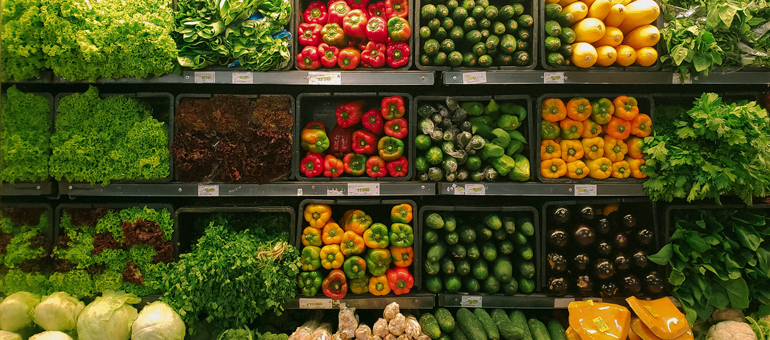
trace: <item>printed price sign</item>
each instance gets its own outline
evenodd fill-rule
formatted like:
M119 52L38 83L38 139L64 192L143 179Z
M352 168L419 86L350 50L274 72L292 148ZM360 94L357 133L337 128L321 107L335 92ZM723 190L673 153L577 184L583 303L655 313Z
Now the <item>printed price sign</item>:
M198 185L198 196L201 197L214 197L219 196L219 186L217 185Z
M341 85L341 73L337 72L308 72L308 84L329 85Z
M465 195L465 186L459 185L452 186L454 195Z
M574 188L574 195L577 196L597 196L597 186L595 185L575 185Z
M380 183L348 183L348 196L376 196L380 195Z
M463 73L463 84L473 84L486 83L487 81L486 76L486 72L472 72L468 73Z
M461 307L465 307L480 308L482 307L482 296L462 296L461 301Z
M333 306L331 299L326 299L304 298L299 298L299 309L331 309Z
M232 74L232 83L235 84L253 84L253 73L249 72L236 72Z
M543 77L545 85L546 84L559 84L564 83L565 79L564 72L544 72L544 77Z
M195 72L194 75L195 80L194 78L195 83L215 83L215 72Z
M568 304L576 300L573 298L555 298L554 301L554 308L566 308L570 305Z
M465 191L465 195L485 195L485 185L483 184L465 184L464 191Z
M326 193L327 191L327 196L344 196L344 192L343 188L339 188L327 187Z

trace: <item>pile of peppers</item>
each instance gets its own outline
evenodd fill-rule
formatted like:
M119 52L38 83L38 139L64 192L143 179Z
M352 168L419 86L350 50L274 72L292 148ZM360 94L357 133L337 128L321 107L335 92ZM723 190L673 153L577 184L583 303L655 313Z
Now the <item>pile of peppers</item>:
M302 232L301 239L303 246L300 258L302 272L298 275L297 282L299 290L303 296L311 297L321 293L332 299L343 299L348 292L355 294L363 294L370 293L376 296L386 295L392 292L397 295L409 293L414 283L414 279L409 269L414 259L414 232L409 223L413 220L413 207L409 204L400 204L392 207L390 211L390 226L373 221L372 217L362 210L354 209L345 212L335 221L332 217L332 207L324 204L310 204L305 207L303 215L307 225Z
M316 121L308 123L301 133L301 147L308 152L300 163L300 170L305 177L321 176L335 178L345 174L349 176L361 176L366 175L373 178L389 176L394 177L405 177L408 173L408 161L406 157L404 140L408 135L408 124L405 117L406 107L403 97L399 96L384 97L378 107L365 112L367 101L361 100L340 104L335 111L336 124L327 135L325 124Z
M317 0L310 3L303 13L302 22L299 26L297 34L299 42L304 48L296 57L298 68L308 70L338 67L343 70L353 70L360 66L367 68L380 68L385 67L398 68L406 66L409 60L410 52L408 41L411 35L411 28L408 21L409 8L408 0L388 0L369 3L371 0L331 0L326 4Z
M643 149L643 139L652 133L652 120L647 114L640 113L636 98L625 96L619 96L612 101L607 98L599 98L593 102L585 98L573 98L565 104L561 99L555 98L544 99L542 106L540 166L542 178L547 179L566 177L573 179L581 179L589 176L594 179L619 178L647 178L642 172L645 163Z

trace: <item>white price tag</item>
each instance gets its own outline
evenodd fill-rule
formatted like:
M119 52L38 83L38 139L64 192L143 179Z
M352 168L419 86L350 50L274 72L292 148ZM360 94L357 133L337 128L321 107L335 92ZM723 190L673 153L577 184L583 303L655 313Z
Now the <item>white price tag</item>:
M331 299L326 299L320 298L322 299L310 298L299 298L299 309L330 309L334 306Z
M232 74L232 83L235 84L253 84L253 73L249 72L235 72L233 73Z
M465 195L465 186L454 186L454 195Z
M595 185L575 185L574 188L574 195L577 196L597 196L597 186Z
M297 191L297 196L302 196L303 194L303 190L302 188L298 188Z
M337 72L308 72L308 84L329 85L341 85L341 73Z
M566 308L570 305L568 304L576 300L573 298L555 298L554 301L554 308Z
M461 303L461 307L465 307L480 308L482 307L482 296L463 296L462 295L460 305Z
M344 196L344 192L343 188L339 188L327 187L327 191L326 189L327 196Z
M214 197L219 196L219 186L217 185L198 185L198 196L201 197L207 197L205 196Z
M546 84L559 84L564 83L565 79L564 72L544 72L544 77L543 77L545 85Z
M486 83L487 81L486 77L486 73L487 72L484 71L480 72L475 72L463 73L463 84L473 84Z
M680 73L673 73L672 82L672 84L692 84L691 74L687 74L684 78L684 82L682 82L682 77Z
M465 184L464 191L465 191L465 195L485 195L485 185L483 184Z
M194 78L195 83L215 83L215 72L195 72L194 75L195 80Z
M380 195L380 183L348 183L348 196L376 196Z

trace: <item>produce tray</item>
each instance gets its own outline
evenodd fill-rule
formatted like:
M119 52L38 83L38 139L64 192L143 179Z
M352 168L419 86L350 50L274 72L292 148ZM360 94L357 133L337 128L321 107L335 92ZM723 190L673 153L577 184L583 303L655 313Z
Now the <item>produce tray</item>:
M420 22L419 14L422 7L421 0L415 0L417 5L413 8L418 23L417 27L412 27L413 36L415 36L416 42L413 49L413 58L418 69L429 71L446 71L479 70L533 70L537 67L538 59L538 48L534 45L540 43L540 36L544 33L537 27L541 26L541 17L538 13L540 10L540 0L530 0L522 2L525 6L525 14L531 15L533 19L532 29L530 43L531 51L530 56L531 60L531 64L527 66L507 66L477 67L473 68L465 67L436 66L422 65L419 60L419 57L421 53L422 45L421 37L419 36ZM511 2L500 0L492 0L489 5L494 5L499 8Z
M537 113L542 112L542 102L548 98L558 98L563 100L566 106L568 100L578 97L584 97L590 100L602 98L606 98L612 101L617 97L623 95L636 98L638 102L639 112L647 114L652 120L654 130L655 124L654 112L655 102L651 95L638 94L608 94L604 93L596 94L581 93L575 94L567 93L569 94L547 94L540 96L537 100ZM583 184L587 183L596 184L629 183L643 183L646 179L637 179L632 177L621 179L611 177L604 179L594 179L588 176L582 179L573 179L565 177L554 179L543 178L540 168L541 158L539 148L542 142L541 129L539 127L533 128L537 136L538 152L535 152L536 158L536 166L532 166L537 175L539 180L544 183L568 183ZM538 124L542 121L538 118Z
M267 96L274 97L282 97L289 98L290 102L290 111L294 121L294 126L290 132L292 135L292 145L298 142L295 129L297 125L296 122L298 119L297 112L295 104L295 100L293 96L286 94L276 94L254 95L241 95L235 94L233 96L244 97L251 99L255 99ZM220 95L231 95L229 94L215 94L207 93L209 94L195 93L183 93L176 96L174 103L177 109L182 101L190 99L208 99ZM174 181L179 183L179 176L175 163L174 166L173 171ZM294 174L291 170L285 179L294 179ZM174 135L178 134L178 127L174 124L173 133ZM213 182L216 183L227 183L225 182ZM173 159L173 151L172 153L172 161ZM174 115L177 113L174 110ZM245 182L240 184L246 184Z
M295 239L296 228L294 228L296 216L294 208L287 206L229 206L225 207L207 206L186 206L175 210L173 213L174 225L177 230L183 224L187 225L188 219L193 220L202 219L206 215L218 213L246 215L259 214L285 214L289 215L289 225L288 225L290 236L288 240L292 244ZM186 236L192 236L194 241L196 236L202 235L190 235L194 230L190 227L184 227ZM184 248L181 243L187 240L181 240L174 245Z
M408 181L414 177L415 170L414 165L415 153L411 151L414 147L415 130L411 126L417 118L412 96L406 93L380 92L362 92L360 93L302 93L297 95L294 134L292 168L293 172L293 178L302 181L320 182L337 181L373 182ZM372 178L365 174L361 176L352 176L343 174L336 178L328 178L321 175L313 177L306 177L300 170L300 162L306 151L301 148L301 131L306 124L312 121L319 121L325 124L328 135L336 123L335 111L338 105L348 101L366 99L369 106L378 108L383 97L398 96L403 97L406 111L405 116L409 129L407 137L403 139L404 145L404 155L409 162L407 175L403 177L393 177L389 175L384 177ZM370 101L374 97L375 101Z
M453 96L459 103L471 101L488 101L494 99L500 103L505 102L512 102L525 107L527 111L526 126L522 133L526 139L530 141L528 144L529 153L525 154L530 162L530 177L528 182L535 181L532 175L540 166L535 164L535 160L536 148L532 141L535 136L535 127L534 122L539 115L533 115L531 97L527 95L495 95L493 96ZM417 96L414 101L415 112L420 106L421 102L428 102L433 103L438 102L445 105L446 96ZM415 117L410 124L410 131L416 133L420 119L415 113ZM415 159L417 156L417 151L415 143L411 143L410 151ZM514 182L509 180L499 182Z
M534 292L541 292L544 286L539 283L545 280L544 272L541 268L545 268L542 241L542 228L540 228L539 219L537 208L530 206L470 206L465 205L461 206L424 206L419 211L418 222L420 231L425 230L424 219L428 212L500 212L504 213L513 212L526 212L531 213L532 222L535 228L534 240L534 253L533 260L536 270L536 274L533 280L535 283L535 288ZM490 296L510 298L511 297L526 297L533 294L516 293L515 295L511 296L500 294L472 293L460 292L450 294L456 294L480 296ZM415 254L420 254L417 258L423 261L422 257L425 256L421 242L415 250ZM441 299L438 305L443 305L446 301ZM423 268L420 267L420 278L422 281L422 274ZM424 238L421 232L420 236L420 242ZM514 265L514 274L516 272ZM446 295L451 293L442 293Z
M304 211L306 206L312 204L324 204L329 205L332 209L332 218L340 216L346 211L350 209L357 209L362 210L372 217L374 223L382 223L390 228L390 211L393 206L401 204L408 204L412 206L413 216L412 222L408 223L413 228L414 240L413 247L415 256L412 265L408 267L410 272L414 278L414 286L410 293L419 292L422 286L421 274L422 266L422 261L421 257L417 255L421 248L422 236L421 224L414 220L418 217L414 213L418 211L415 201L403 199L357 199L340 199L336 200L322 199L307 199L300 202L296 221L297 225L294 241L294 246L301 252L303 246L301 240L302 232L306 226L306 222L304 218ZM352 295L345 297L362 296L366 296L372 298L381 298L368 294ZM395 294L389 294L381 297L382 298L393 298ZM342 229L344 228L339 220L336 220ZM378 209L377 210L369 209L370 207ZM319 291L318 295L324 295Z
M545 37L547 36L545 32L545 5L539 9L540 26L538 30L542 39L538 41L540 53L540 62L545 69L551 71L573 71L602 72L611 72L630 71L634 72L647 71L658 71L662 65L660 59L666 52L663 44L662 38L655 47L659 57L653 65L646 67L634 65L625 67L619 66L611 66L607 67L599 66L593 66L589 68L581 68L574 66L566 66L556 67L552 66L547 63L547 56L549 52L545 47ZM664 28L665 24L663 17L663 6L660 0L656 0L661 12L655 22L656 27L660 30Z
M575 209L580 205L596 205L621 204L621 211L626 211L631 210L637 218L637 225L651 225L654 232L654 236L652 244L648 246L649 251L648 255L652 255L660 249L662 240L661 229L658 224L657 216L658 212L657 206L647 198L628 198L626 199L600 199L584 200L552 201L546 202L541 209L543 225L541 229L545 234L542 238L541 248L545 257L547 256L549 247L547 243L548 235L548 231L554 226L549 223L548 216L554 208L561 206L573 206L572 214L575 215ZM546 265L548 261L542 261L542 266L541 270L543 274L541 283L547 293L546 287L548 278ZM667 290L667 276L661 277L664 281L664 289L663 293L658 295L664 295ZM574 224L580 222L573 217L567 224ZM629 236L629 244L636 243L635 239ZM598 296L597 292L599 287L594 284L594 293ZM591 251L588 256L595 256L595 251ZM649 296L643 294L643 290L636 296ZM658 272L663 273L662 267L658 266ZM643 277L636 276L642 284ZM571 290L566 297L573 297ZM632 206L632 209L623 209L624 205L626 207ZM653 270L655 265L651 263L652 267L649 271ZM632 251L636 248L629 246ZM632 269L631 273L637 274ZM592 273L592 279L596 279ZM597 241L600 239L597 234ZM571 247L568 243L567 247Z
M172 181L174 171L173 156L171 153L171 145L173 144L174 130L174 98L172 94L167 92L137 92L133 93L100 93L100 97L103 98L114 96L120 96L137 99L150 109L151 114L156 120L167 123L168 137L169 159L169 175L162 179L148 180L139 179L137 180L114 180L109 182L112 184L125 184L148 183L167 183ZM74 94L75 93L58 93L55 98L55 107L54 116L58 115L58 109L61 98ZM88 183L86 182L71 182L74 183ZM68 182L64 178L62 182Z
M174 209L172 205L168 204L159 204L155 203L149 204L119 204L115 203L105 204L95 204L61 204L56 206L55 214L53 242L55 243L60 235L60 227L61 217L64 209L108 209L118 211L134 207L144 207L157 210L166 209L173 220L174 214ZM179 234L178 225L175 224L171 241L173 245L173 256L176 261L179 256Z
M398 71L406 71L410 69L413 64L414 58L414 54L410 53L409 60L406 65L398 68L391 68L386 64L380 68L364 68L361 64L354 70L343 70L338 66L331 68L321 67L315 70L304 70L298 67L295 61L297 55L305 48L299 43L298 36L298 28L304 21L304 9L314 0L293 0L293 18L291 21L292 46L291 47L292 59L290 66L299 71L322 72L351 72L364 71L368 72L373 71L377 72ZM419 28L415 29L414 20L415 13L414 1L420 0L409 0L408 2L410 7L407 19L411 29L411 34L407 43L412 52L418 47L415 43L415 37L419 40ZM331 2L323 1L325 6Z
M55 110L56 106L54 101L54 97L51 93L35 92L24 92L29 93L46 98L49 103L49 114L51 123L49 131L50 131L52 135L55 130ZM12 184L8 182L4 181L0 182L2 186L6 186L10 187L12 186L27 187L31 184L40 184L41 186L45 184L50 187L52 184L53 179L50 175L46 178L35 182L27 181L17 181ZM3 101L6 97L6 93L4 90L3 95ZM50 149L48 156L50 159ZM48 188L49 193L50 192L51 188ZM57 98L56 104L58 104L58 100ZM50 148L50 142L49 145Z
M45 254L47 255L51 254L55 240L54 233L54 211L50 205L41 203L3 203L0 210L11 209L45 209L44 213L48 213L48 224L47 228L43 231L45 236L46 241L45 246Z

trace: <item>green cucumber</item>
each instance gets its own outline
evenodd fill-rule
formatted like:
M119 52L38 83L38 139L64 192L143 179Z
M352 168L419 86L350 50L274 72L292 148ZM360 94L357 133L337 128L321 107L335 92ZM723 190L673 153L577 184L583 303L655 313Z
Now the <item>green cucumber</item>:
M454 331L451 334L451 339L454 340L469 340L462 330L461 331L460 327L456 327Z
M439 276L435 275L430 275L426 278L425 283L425 285L428 291L435 294L440 293L443 289L443 285L442 281Z
M544 323L537 319L528 319L528 326L532 336L533 340L551 340L550 336L546 327Z
M422 331L432 339L439 339L441 335L441 330L439 325L437 321L434 316L430 313L423 313L420 318L419 321Z
M547 326L550 335L552 340L568 340L566 334L566 332L564 328L561 324L561 323L556 320L551 319L553 320L550 320Z
M431 247L426 254L429 261L439 261L446 253L447 249L447 245L443 241L439 241L439 242Z
M523 330L513 325L513 324L505 312L501 309L496 309L492 311L491 316L493 320L497 326L499 331L502 338L508 340L522 340L525 334Z
M469 310L465 308L460 308L456 314L457 318L457 322L463 332L469 339L478 340L488 340L487 335L481 323L476 315Z
M427 260L429 261L425 261L424 267L425 271L426 274L431 275L438 275L440 271L440 265L438 261L433 261Z
M481 308L477 308L473 310L473 314L477 317L483 328L489 340L499 340L500 338L499 330L489 314L485 310Z
M438 323L443 333L450 333L454 331L456 326L454 317L452 315L446 308L439 308L434 312L434 316Z
M533 340L532 336L529 329L525 315L520 310L513 310L509 315L509 320L513 323L514 327L521 329L524 333L522 340Z

